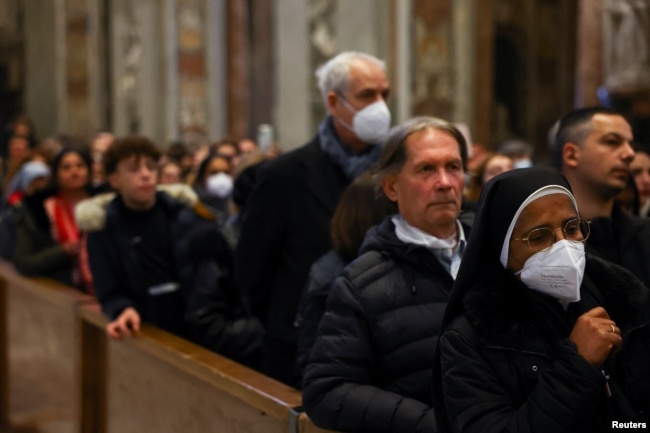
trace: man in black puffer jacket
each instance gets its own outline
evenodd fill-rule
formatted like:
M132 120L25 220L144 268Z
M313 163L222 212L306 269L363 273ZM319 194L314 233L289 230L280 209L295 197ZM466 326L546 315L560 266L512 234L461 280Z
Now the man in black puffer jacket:
M388 432L435 432L436 424L431 405L432 386L431 371L442 318L449 298L473 216L465 215L459 218L467 153L465 139L455 127L439 119L422 117L409 120L393 129L384 147L376 174L387 197L397 204L398 213L369 231L358 258L352 262L334 283L303 380L303 402L310 417L318 426L341 431Z

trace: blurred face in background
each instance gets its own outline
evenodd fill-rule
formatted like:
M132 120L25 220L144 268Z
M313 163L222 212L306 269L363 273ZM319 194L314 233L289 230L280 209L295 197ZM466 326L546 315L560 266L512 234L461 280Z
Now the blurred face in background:
M650 156L648 153L641 151L637 151L630 167L639 195L640 206L644 206L647 202L650 197Z
M65 155L62 158L56 174L57 178L57 183L61 190L76 190L83 189L88 184L89 176L89 169L81 155L75 152L70 152Z
M229 174L231 170L231 166L230 163L226 157L219 156L213 156L206 167L206 168L203 180L204 185L208 178L216 174L223 173Z
M179 165L175 163L168 162L162 165L160 169L159 180L159 184L168 184L181 183L181 169Z
M93 184L98 185L105 181L105 175L104 175L102 162L103 156L112 143L114 138L112 134L107 132L103 132L98 134L97 134L93 140L91 147L92 155L92 168Z
M22 137L14 136L9 140L8 147L8 159L14 161L22 159L27 157L29 153L29 143L27 139Z
M513 159L505 155L498 154L489 158L486 163L483 175L482 182L484 184L492 178L497 175L510 170L514 169L514 164Z

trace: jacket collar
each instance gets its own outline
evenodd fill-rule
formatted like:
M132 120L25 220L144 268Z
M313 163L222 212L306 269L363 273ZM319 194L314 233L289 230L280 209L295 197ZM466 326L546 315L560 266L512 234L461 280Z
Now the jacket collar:
M109 212L109 207L114 209L116 205L110 206L117 198L117 194L113 192L98 195L80 202L75 209L75 216L79 229L86 232L100 231L106 227L107 219ZM168 208L176 204L187 207L194 207L198 202L198 197L189 185L181 184L175 184L173 185L160 185L157 187L156 200L161 202Z

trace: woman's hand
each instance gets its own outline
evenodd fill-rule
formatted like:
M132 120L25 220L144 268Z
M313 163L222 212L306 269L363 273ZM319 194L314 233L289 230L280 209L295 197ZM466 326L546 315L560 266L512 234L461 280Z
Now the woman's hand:
M591 364L597 367L601 366L612 350L618 350L622 344L622 338L620 334L620 330L610 318L605 309L601 307L596 307L580 316L576 322L569 338L577 346L577 352Z

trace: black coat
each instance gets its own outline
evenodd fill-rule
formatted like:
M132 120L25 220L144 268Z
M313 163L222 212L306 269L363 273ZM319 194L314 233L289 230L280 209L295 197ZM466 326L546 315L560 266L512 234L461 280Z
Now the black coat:
M439 345L446 414L441 416L442 407L438 406L438 417L448 416L452 432L592 432L610 431L611 421L650 412L650 326L649 322L650 304L647 290L632 274L617 266L589 256L579 302L571 304L566 313L556 300L528 289L512 276L497 277L477 287L465 300L466 313L453 321L442 336ZM578 316L596 306L603 306L621 330L623 346L621 351L607 360L602 371L594 367L578 354L574 344L567 338ZM606 398L604 371L608 375L612 398Z
M127 307L134 307L141 316L142 320L167 329L219 353L244 363L255 364L262 352L262 326L257 320L249 317L243 301L232 280L232 252L214 222L206 220L184 204L174 199L164 192L158 192L156 200L169 220L175 269L181 288L179 296L174 293L152 297L140 281L140 273L134 245L124 227L119 196L109 203L103 217L106 222L88 235L88 251L97 297L105 314L111 319L115 318ZM182 311L177 318L166 317L167 311Z
M446 312L434 368L434 381L442 385L434 390L434 404L440 432L592 432L609 431L613 420L622 421L650 410L650 295L647 288L627 270L587 254L580 301L569 303L566 310L557 300L539 291L526 287L503 263L504 245L511 246L511 228L531 198L549 187L570 197L570 186L564 177L555 171L533 168L512 170L495 177L485 185L478 207L478 211ZM579 354L570 336L577 319L584 313L598 306L602 306L621 330L623 344L619 353L610 353L602 368L595 367ZM606 396L606 376L612 396Z
M382 224L370 230L358 258L352 262L335 282L327 302L327 310L320 324L319 333L304 374L303 403L310 418L321 427L342 431L411 432L434 432L436 425L431 406L431 369L443 315L453 284L453 278L429 250L424 247L403 243L396 237L394 225L389 216ZM469 232L468 224L463 224L465 234Z
M635 275L648 287L650 287L650 219L628 215L615 205L611 218L596 218L591 221L591 234L586 246L587 252L624 267Z
M297 315L296 322L300 329L300 333L297 344L296 365L296 374L301 379L308 361L311 350L318 335L318 328L325 311L326 301L331 291L332 286L335 280L348 263L336 250L332 249L314 263L310 269L309 280L302 295Z
M298 334L298 330L294 322L301 293L306 283L310 265L331 248L329 233L329 224L339 200L349 181L341 169L324 154L317 136L307 145L283 155L263 166L256 186L247 201L246 217L242 227L235 257L235 270L237 282L250 301L254 314L263 321L268 336L295 346Z
M51 224L44 206L44 201L54 195L56 191L52 189L47 189L25 198L15 206L14 220L15 234L12 256L12 260L17 270L22 274L28 276L49 278L69 286L73 286L72 272L76 264L76 257L66 253L62 245L55 240L52 235Z

